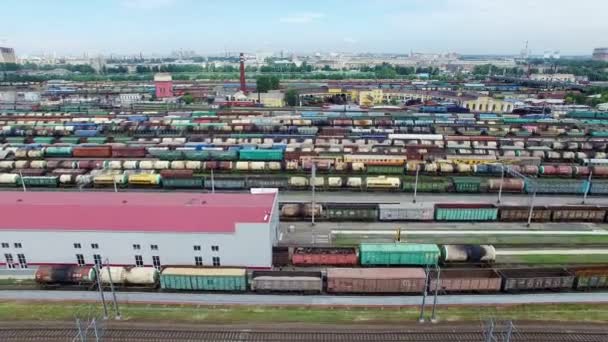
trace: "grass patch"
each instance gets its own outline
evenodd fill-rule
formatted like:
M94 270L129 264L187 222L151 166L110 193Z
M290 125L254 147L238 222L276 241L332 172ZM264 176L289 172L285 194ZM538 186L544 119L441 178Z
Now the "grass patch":
M209 307L162 305L121 305L123 319L135 321L162 321L210 323L298 323L356 324L360 322L373 323L397 323L405 321L414 321L418 318L419 310L415 307L398 309L326 308L299 308L295 307L283 308L254 306L222 307ZM438 307L438 317L444 321L476 321L489 317L497 319L605 322L608 321L608 304L574 304L536 305L530 304L499 307L467 306ZM6 321L25 320L72 320L76 317L102 317L102 306L97 304L0 302L0 320Z
M441 235L440 236L424 235L409 235L402 231L402 240L414 243L451 244L482 244L505 245L535 245L542 244L547 246L568 244L574 246L597 245L604 244L608 245L608 236L582 235L567 236L559 235L494 235L490 232L484 236ZM362 242L389 242L394 241L395 235L372 235L368 236L362 235L340 234L335 234L331 237L335 246L355 246Z
M496 263L538 264L585 264L604 263L608 263L608 254L581 254L571 255L549 254L547 255L498 255L497 258Z

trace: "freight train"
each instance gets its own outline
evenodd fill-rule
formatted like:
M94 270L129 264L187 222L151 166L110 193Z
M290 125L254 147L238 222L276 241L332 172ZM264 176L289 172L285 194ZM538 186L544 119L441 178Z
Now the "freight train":
M314 207L312 203L281 203L280 208L280 216L282 221L301 221L310 220L314 213L315 221L358 221L379 222L410 221L446 221L527 222L530 212L530 207L523 205L505 205L458 203L402 203L398 204L368 203L315 203ZM588 205L568 205L558 206L534 205L531 218L532 222L608 222L608 206Z
M135 287L141 290L155 290L177 292L181 291L190 292L202 291L209 292L297 293L314 294L326 293L331 294L419 294L423 292L427 283L427 272L421 267L371 268L327 268L320 271L251 271L236 268L166 267L159 271L154 268L140 267L129 268L121 267L105 267L98 270L91 266L58 266L41 266L35 274L35 278L42 288L58 288L78 286L83 289L94 289L99 282L106 287L111 281L119 291ZM604 267L583 267L570 269L558 268L493 269L455 269L429 270L426 290L432 292L436 290L442 293L538 291L548 290L553 291L604 289L608 287L608 269Z

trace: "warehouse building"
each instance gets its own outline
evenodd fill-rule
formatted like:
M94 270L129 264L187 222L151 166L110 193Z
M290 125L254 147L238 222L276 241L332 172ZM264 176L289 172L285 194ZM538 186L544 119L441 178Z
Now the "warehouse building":
M167 265L208 266L233 266L264 269L272 267L272 247L277 243L279 219L277 193L255 194L198 194L176 193L103 193L1 192L0 197L0 210L3 214L0 223L0 267L11 268L27 268L38 265L57 264L71 264L88 265L99 264L107 258L110 264L124 266L154 266L158 268Z

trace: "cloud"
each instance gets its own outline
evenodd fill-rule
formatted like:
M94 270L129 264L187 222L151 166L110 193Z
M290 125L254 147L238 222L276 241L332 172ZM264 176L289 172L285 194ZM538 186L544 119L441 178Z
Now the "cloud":
M176 0L123 0L121 4L125 7L135 9L142 9L146 10L153 9L157 9L170 6L174 4Z
M280 18L279 21L285 23L289 23L302 24L309 23L317 19L319 19L325 16L323 13L311 12L301 12L303 13L292 14L285 17Z
M343 38L343 40L345 43L354 44L358 42L357 40L351 37L347 37Z

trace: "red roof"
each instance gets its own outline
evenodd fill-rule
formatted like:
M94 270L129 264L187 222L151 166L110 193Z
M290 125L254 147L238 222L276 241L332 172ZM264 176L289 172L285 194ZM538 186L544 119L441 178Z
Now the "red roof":
M201 194L179 193L149 193L47 192L0 192L0 229L9 230L90 230L166 232L213 232L224 233L235 232L235 223L264 223L269 221L276 194Z

